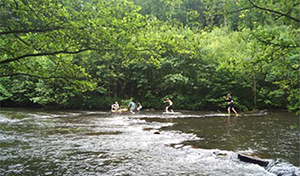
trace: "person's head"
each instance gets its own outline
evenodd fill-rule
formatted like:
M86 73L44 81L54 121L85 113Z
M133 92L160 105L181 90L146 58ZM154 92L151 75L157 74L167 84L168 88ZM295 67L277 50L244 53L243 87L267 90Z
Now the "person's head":
M231 97L231 94L229 93L228 92L227 97Z
M168 98L166 98L166 101L171 100Z
M117 100L115 103L116 104L118 104Z

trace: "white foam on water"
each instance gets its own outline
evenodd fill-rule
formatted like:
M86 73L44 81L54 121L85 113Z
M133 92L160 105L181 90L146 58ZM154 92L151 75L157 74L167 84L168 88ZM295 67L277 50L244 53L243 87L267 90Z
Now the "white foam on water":
M17 119L12 119L8 118L4 115L0 114L0 123L11 123L18 122L21 120Z
M149 123L145 121L126 116L115 116L111 118L102 118L96 119L96 123L101 126L105 126L109 125L112 129L110 130L120 130L122 133L118 135L109 135L97 136L97 139L87 137L74 142L81 144L80 150L87 150L99 148L110 153L116 158L126 158L126 160L119 165L113 166L109 166L108 172L104 174L112 175L116 175L121 173L125 174L140 175L191 175L199 173L210 175L234 175L249 175L274 176L274 174L268 172L263 168L257 165L240 162L237 158L237 154L229 151L194 149L190 146L185 146L179 143L188 140L198 140L199 138L193 134L184 133L177 131L162 131L158 134L153 133L158 129L164 126L169 126L173 123L161 123L157 122L153 123ZM143 130L146 128L152 129L154 130ZM95 140L93 144L90 143L91 140ZM171 147L174 143L175 147Z
M111 115L102 116L98 114L91 115L84 117L77 113L54 114L30 115L33 119L36 118L42 119L36 124L43 123L55 130L57 125L65 127L73 127L79 130L78 132L62 134L56 133L39 137L34 135L30 142L30 148L25 148L21 150L22 157L29 158L32 156L46 158L60 167L66 169L64 175L152 175L188 175L192 176L201 175L218 176L222 175L229 176L273 176L281 174L285 176L299 175L299 169L288 163L281 162L272 164L265 169L259 165L241 162L238 158L236 152L213 149L198 149L188 145L183 145L182 142L186 141L201 140L194 133L183 133L179 131L163 131L162 127L173 126L172 122L163 123L161 122L148 122L142 118L168 118L171 116L159 114L137 114L133 115L129 114ZM171 118L182 118L197 117L201 118L210 116L205 114L195 115L191 115L179 114ZM66 117L72 119L76 121L69 120L65 121L56 117ZM253 153L252 148L243 152ZM2 136L6 141L10 136ZM6 158L14 157L8 153ZM13 148L6 151L14 150L19 148ZM47 118L55 118L52 120L47 120ZM80 127L84 130L80 132ZM0 116L0 120L4 117Z
M268 171L277 175L284 176L300 176L300 168L293 165L287 162L281 161L274 161L274 162L269 164L267 168Z

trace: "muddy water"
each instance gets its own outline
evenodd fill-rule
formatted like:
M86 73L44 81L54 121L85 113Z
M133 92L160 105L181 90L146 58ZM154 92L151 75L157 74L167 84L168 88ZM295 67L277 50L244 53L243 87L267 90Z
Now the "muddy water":
M184 112L179 115L164 115L160 113L144 113L133 115L128 114L114 115L105 112L95 111L68 111L50 112L33 110L7 109L1 108L0 113L0 175L213 175L294 175L299 175L298 159L299 153L299 132L291 126L298 122L285 114L276 113L269 116L242 116L235 119L228 119L225 115L199 112ZM239 161L237 157L237 153L244 153L270 161L269 167L265 168L252 164Z

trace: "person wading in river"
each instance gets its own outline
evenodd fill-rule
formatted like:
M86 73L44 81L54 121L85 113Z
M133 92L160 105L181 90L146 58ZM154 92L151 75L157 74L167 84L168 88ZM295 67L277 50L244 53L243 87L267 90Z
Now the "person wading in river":
M223 97L226 102L227 100L227 105L228 103L227 108L229 118L230 116L230 111L232 110L236 115L237 117L238 115L238 114L234 108L233 104L233 100L230 94L228 92L227 97Z
M169 104L165 109L166 112L170 112L168 111L173 112L174 112L173 109L173 103L169 98L165 98L167 99L163 102L168 102Z
M130 111L130 113L135 114L135 111L134 113L136 106L136 105L133 100L129 103L128 107Z

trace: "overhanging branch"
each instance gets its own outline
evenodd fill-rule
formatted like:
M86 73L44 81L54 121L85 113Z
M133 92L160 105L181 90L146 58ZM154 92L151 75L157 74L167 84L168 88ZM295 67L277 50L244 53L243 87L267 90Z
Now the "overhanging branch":
M43 79L57 79L72 80L90 80L86 78L71 77L57 76L42 76L36 75L25 73L11 73L9 74L0 74L0 77L8 77L21 76L25 76L34 78Z
M262 7L259 6L253 3L252 0L248 0L251 4L252 6L256 8L261 10L266 11L279 15L286 17L297 22L300 22L300 19L297 19L287 14L282 13L274 10Z
M24 30L26 29L20 30L14 30L4 31L0 32L0 35L14 34L25 33L30 33L28 32L35 33L39 33L51 31L64 29L64 27L51 27L53 28L39 29L32 29Z
M90 50L94 50L96 49L88 48L84 48L86 49L82 49L75 51L67 51L63 50L54 52L36 53L27 54L13 58L8 59L1 61L0 60L0 65L3 64L9 63L15 61L17 61L24 58L30 57L45 56L61 54L76 54L86 51Z

